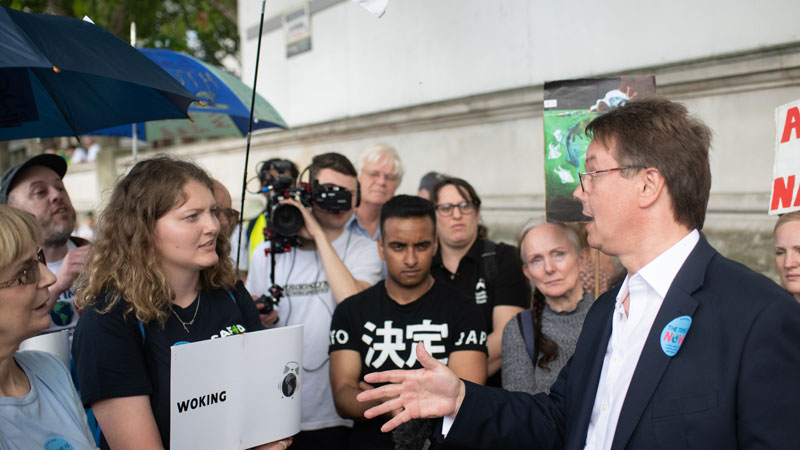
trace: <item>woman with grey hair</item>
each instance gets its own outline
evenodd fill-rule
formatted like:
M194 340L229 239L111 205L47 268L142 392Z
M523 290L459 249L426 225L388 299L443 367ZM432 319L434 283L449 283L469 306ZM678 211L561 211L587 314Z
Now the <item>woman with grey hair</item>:
M502 387L511 391L521 391L530 393L547 392L574 351L585 317L594 299L593 294L584 291L579 275L580 264L586 257L576 231L565 224L530 221L523 228L518 238L524 274L535 287L532 308L521 313L507 323L503 331L502 346Z

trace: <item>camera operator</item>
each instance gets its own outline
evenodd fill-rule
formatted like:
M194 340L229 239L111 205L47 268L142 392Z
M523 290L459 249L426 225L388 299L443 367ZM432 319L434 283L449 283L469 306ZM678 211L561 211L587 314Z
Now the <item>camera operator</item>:
M302 225L295 236L273 235L255 249L250 262L250 270L246 285L253 295L275 294L272 280L283 289L284 298L279 303L279 319L277 326L304 324L304 360L301 389L302 403L301 432L294 438L293 449L344 449L348 446L352 422L341 418L335 411L329 378L328 346L331 317L337 304L370 286L381 278L382 266L375 242L345 230L345 225L351 216L358 197L358 186L355 169L349 160L336 152L315 156L309 169L311 182L311 199L300 194L300 202L294 199L282 199L279 206L271 205L273 198L269 199L270 231L289 221L276 211L290 205L298 209L302 215ZM346 206L332 205L325 199L346 200ZM290 191L285 189L274 189L270 195ZM314 205L311 210L302 207L301 203ZM266 249L275 252L267 255ZM272 275L272 259L275 267Z
M233 261L237 261L237 253L239 253L239 263L238 268L241 279L246 279L248 271L248 263L253 254L255 249L265 238L264 232L267 226L267 218L263 211L259 216L242 224L244 228L241 241L237 247L239 228L235 227L231 236L231 257ZM278 158L272 158L258 164L257 169L262 195L266 195L265 188L275 183L279 177L285 177L289 179L291 184L295 183L299 174L298 168L292 161Z

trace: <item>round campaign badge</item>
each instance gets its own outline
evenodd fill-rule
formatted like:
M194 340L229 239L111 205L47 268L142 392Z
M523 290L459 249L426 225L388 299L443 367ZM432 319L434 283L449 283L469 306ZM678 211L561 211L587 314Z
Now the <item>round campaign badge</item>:
M681 316L674 319L665 326L661 333L660 344L662 349L666 355L672 357L677 353L681 346L691 325L692 320L690 316Z
M47 450L73 450L74 448L69 442L62 438L52 438L45 442L44 449Z

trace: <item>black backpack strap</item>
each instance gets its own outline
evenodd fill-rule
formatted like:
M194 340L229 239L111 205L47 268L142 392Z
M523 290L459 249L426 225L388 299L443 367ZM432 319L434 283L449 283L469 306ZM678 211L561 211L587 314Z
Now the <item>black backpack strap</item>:
M538 352L535 346L535 338L532 311L529 309L524 310L516 316L528 354L532 361L534 361L534 367L538 357Z
M493 242L489 240L482 240L482 248L480 264L481 272L485 279L487 286L487 291L489 291L496 279L498 271L496 253L496 249L497 245Z

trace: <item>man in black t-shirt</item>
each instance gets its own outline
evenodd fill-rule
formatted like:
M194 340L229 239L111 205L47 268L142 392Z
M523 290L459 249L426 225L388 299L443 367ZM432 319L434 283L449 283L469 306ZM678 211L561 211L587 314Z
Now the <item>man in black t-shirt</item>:
M460 377L480 384L486 380L487 336L481 315L473 301L441 282L435 282L430 273L430 267L436 248L434 211L432 203L418 197L397 196L385 203L381 211L382 237L378 239L379 254L386 264L387 280L347 299L336 308L332 319L330 339L330 374L335 406L339 415L355 419L350 449L394 449L393 435L380 433L380 425L386 420L381 418L364 420L363 412L374 404L357 402L356 395L369 386L361 380L365 374L382 370L419 368L415 350L417 343L422 342L431 355L449 366ZM395 432L394 441L401 437Z

